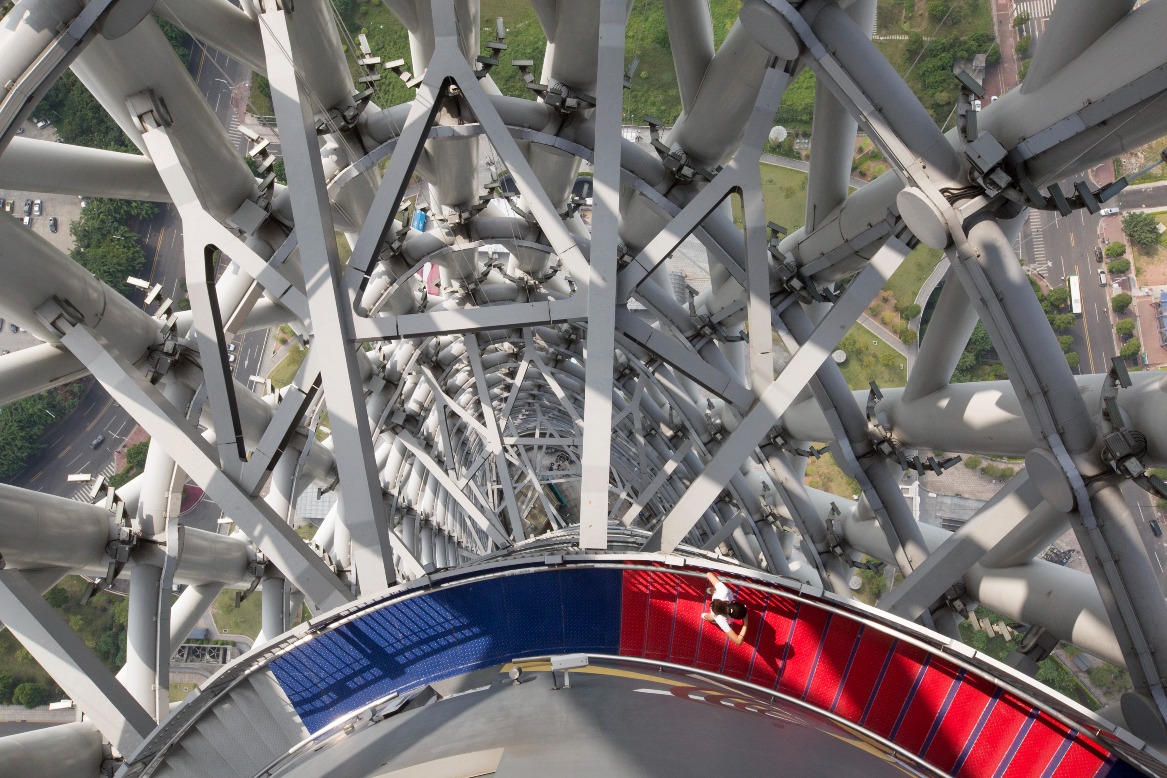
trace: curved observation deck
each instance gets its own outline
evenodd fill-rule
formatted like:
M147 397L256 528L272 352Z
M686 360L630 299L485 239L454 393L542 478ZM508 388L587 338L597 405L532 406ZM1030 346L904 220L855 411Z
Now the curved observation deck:
M629 674L660 671L677 684L718 689L739 707L783 712L850 742L910 775L1108 777L1159 773L1163 767L1138 739L967 646L925 632L914 625L810 588L705 561L653 555L591 555L512 558L433 575L322 617L243 658L214 677L168 719L127 763L122 775L184 775L217 770L250 775L312 775L294 770L352 733L400 713L457 696L449 680L472 677L477 690L513 685L501 670L548 671L547 659L569 654L587 654L589 667L571 673ZM715 569L751 610L744 644L735 647L716 626L703 621L707 569ZM775 755L790 747L788 731L774 738ZM527 775L505 771L505 755L495 774Z

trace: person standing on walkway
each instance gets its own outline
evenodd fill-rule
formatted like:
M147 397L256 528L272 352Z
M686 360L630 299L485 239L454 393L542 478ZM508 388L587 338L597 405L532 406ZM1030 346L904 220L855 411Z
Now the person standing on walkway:
M709 612L702 613L703 620L715 623L737 647L742 644L748 625L748 612L744 604L738 602L734 593L727 585L722 582L716 574L710 571L706 575L712 585L706 592L711 596ZM740 631L734 632L730 624L730 620L741 621Z

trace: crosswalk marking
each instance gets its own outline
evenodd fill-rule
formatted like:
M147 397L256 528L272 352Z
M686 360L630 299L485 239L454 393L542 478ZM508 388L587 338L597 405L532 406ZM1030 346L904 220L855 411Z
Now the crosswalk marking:
M80 485L79 489L71 496L72 500L84 503L89 503L93 502L91 497L92 483L86 483ZM99 471L93 473L95 480L99 475L103 476L107 479L117 472L114 461L111 461Z
M1041 217L1040 212L1031 210L1029 214L1029 259L1033 261L1034 267L1039 275L1044 275L1044 271L1049 268L1049 263L1046 259L1046 236L1041 228Z
M1014 4L1014 16L1019 15L1024 12L1029 14L1030 19L1018 31L1017 36L1029 35L1036 41L1043 32L1058 0L1026 0Z

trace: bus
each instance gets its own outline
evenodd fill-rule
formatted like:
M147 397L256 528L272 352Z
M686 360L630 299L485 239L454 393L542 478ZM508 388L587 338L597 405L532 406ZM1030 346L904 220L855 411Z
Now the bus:
M1079 316L1082 312L1081 298L1079 283L1079 277L1076 275L1070 275L1067 279L1069 293L1071 305L1072 313Z

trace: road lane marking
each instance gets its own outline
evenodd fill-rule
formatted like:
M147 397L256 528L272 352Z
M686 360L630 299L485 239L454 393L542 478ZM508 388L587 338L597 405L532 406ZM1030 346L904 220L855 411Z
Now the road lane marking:
M151 267L150 275L148 280L153 283L158 261L160 254L162 241L166 231L165 225L160 231L154 250L154 256Z
M1161 573L1165 572L1163 566L1157 551L1154 552L1155 559L1158 565Z
M1088 360L1090 367L1090 372L1093 373L1098 372L1095 368L1090 341L1090 337L1088 321L1088 316L1084 315L1082 319L1084 330L1084 339L1086 344L1088 356Z

